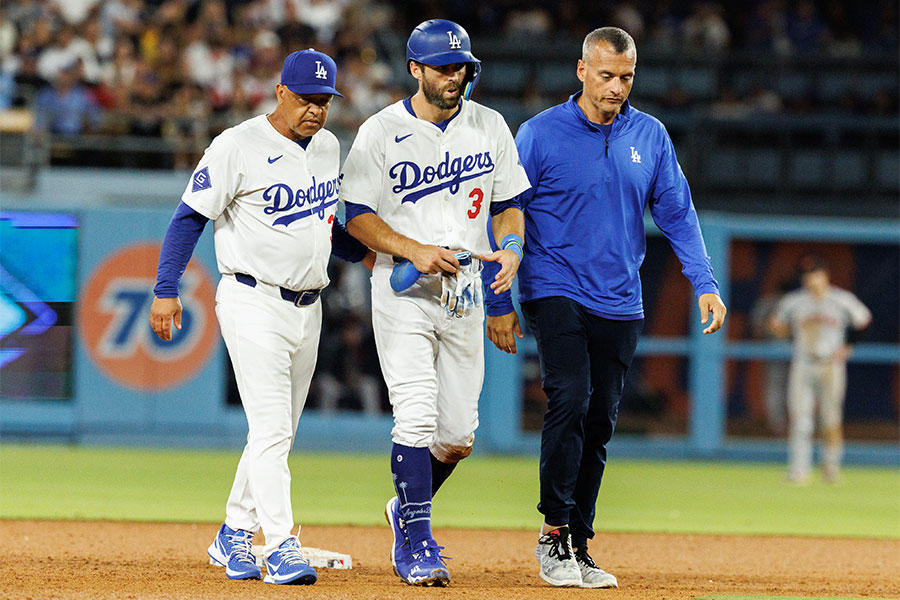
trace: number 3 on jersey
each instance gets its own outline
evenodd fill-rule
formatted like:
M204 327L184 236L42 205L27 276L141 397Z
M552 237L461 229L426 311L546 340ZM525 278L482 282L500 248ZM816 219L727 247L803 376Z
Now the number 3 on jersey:
M474 188L469 195L469 198L473 198L472 206L467 212L467 216L471 219L475 219L480 213L484 196L483 191L479 188Z

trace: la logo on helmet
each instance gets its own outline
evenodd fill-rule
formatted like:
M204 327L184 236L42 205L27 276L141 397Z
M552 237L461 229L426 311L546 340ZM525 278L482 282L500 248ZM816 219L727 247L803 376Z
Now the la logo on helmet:
M323 79L327 79L327 72L325 68L321 63L321 61L316 61L317 68L315 74L316 78Z
M461 49L461 43L458 37L454 35L453 31L448 31L449 41L449 47L452 49Z

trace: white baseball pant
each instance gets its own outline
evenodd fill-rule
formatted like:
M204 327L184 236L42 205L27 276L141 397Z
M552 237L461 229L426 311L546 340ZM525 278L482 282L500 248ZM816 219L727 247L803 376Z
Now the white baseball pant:
M478 401L484 377L484 307L475 308L470 316L462 318L451 317L440 304L441 284L440 275L423 275L420 280L405 292L395 293L389 285L392 263L378 262L372 274L373 325L380 363L388 389L394 417L393 443L414 447L429 447L435 457L444 463L455 463L470 455L478 422Z
M790 419L788 474L794 478L803 478L811 471L812 463L816 405L818 398L819 418L824 441L823 450L823 466L827 472L835 473L840 466L843 450L841 431L844 399L846 390L846 362L841 360L831 360L817 361L812 359L798 358L791 362L788 387L788 407Z
M226 506L226 523L229 527L257 532L261 526L265 536L266 557L289 537L294 524L290 495L291 476L288 466L288 458L316 363L322 316L321 300L306 306L297 306L281 298L277 287L258 282L254 289L228 276L224 276L217 289L216 313L231 360L248 424L248 435Z

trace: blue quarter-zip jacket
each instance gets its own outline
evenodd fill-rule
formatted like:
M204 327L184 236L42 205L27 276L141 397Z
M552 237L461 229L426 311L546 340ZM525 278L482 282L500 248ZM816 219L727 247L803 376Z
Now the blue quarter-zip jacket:
M554 296L569 297L599 316L622 320L642 318L643 311L639 270L646 252L644 213L648 205L653 220L668 239L697 295L718 291L687 182L678 163L670 137L660 121L625 102L607 138L600 125L590 122L577 103L580 91L563 103L538 114L520 127L515 140L520 158L533 187L518 197L525 215L525 253L518 272L519 302ZM497 295L486 293L488 315L504 315L512 310L509 294ZM486 268L485 281L492 281L494 272Z

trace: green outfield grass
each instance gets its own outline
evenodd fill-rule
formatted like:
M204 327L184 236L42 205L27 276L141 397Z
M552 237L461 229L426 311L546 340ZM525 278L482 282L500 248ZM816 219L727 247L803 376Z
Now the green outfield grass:
M598 530L613 531L742 534L771 534L900 538L900 472L896 469L846 468L841 484L829 485L817 479L804 488L785 485L783 465L746 463L662 462L613 459L608 467L600 497L595 524ZM238 451L185 451L54 446L0 445L0 518L91 519L220 522L239 455ZM536 529L542 520L537 510L537 457L473 457L466 460L435 498L434 521L436 526L491 528ZM383 503L393 494L387 457L372 455L326 454L295 454L290 458L295 519L305 524L382 524Z

